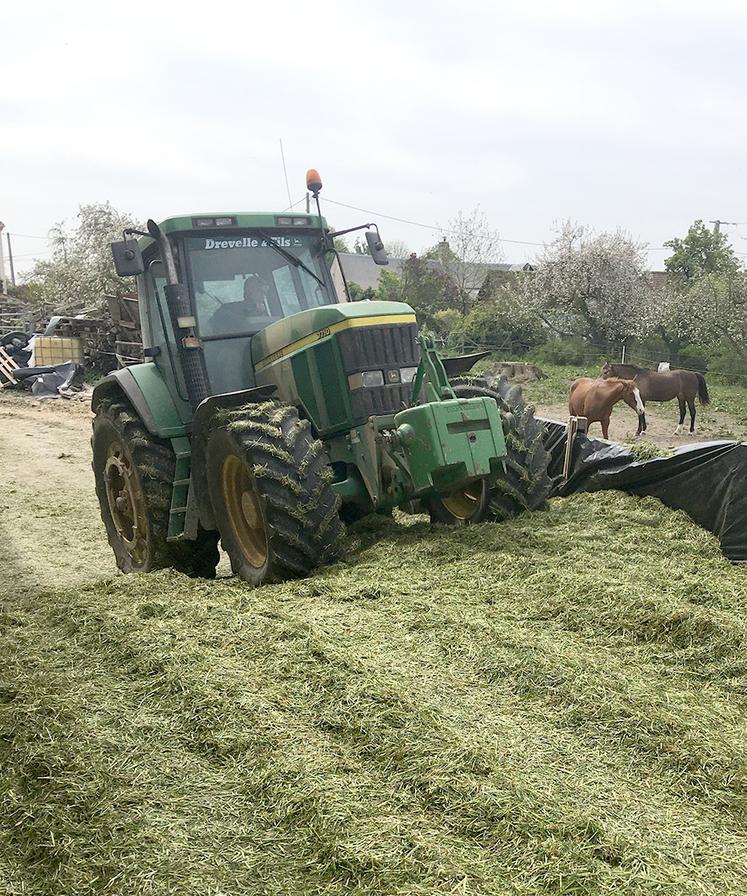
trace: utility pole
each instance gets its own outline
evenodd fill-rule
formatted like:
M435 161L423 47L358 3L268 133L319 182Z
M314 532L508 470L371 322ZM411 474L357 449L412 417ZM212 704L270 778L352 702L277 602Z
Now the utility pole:
M2 232L5 226L1 221L0 224L0 294L6 294L6 284L3 253L2 248Z
M11 242L11 237L10 232L6 232L7 243L8 247L8 253L10 272L12 286L15 288L16 284L12 251Z
M719 219L708 221L714 225L713 230L714 234L720 234L720 229L721 225L726 225L728 226L735 225L740 222L728 222Z

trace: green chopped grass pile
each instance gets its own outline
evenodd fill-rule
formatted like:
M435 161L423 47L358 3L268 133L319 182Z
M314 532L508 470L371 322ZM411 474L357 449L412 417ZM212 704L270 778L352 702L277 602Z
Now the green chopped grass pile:
M642 461L673 456L673 450L662 448L653 442L645 439L638 441L630 442L629 449L636 459Z
M209 584L169 572L107 580L87 587L39 593L7 582L0 621L0 893L33 894L400 894L744 894L747 890L747 574L725 562L713 537L656 501L607 492L554 501L551 510L503 524L450 529L373 518L357 525L345 559L307 580L251 591L232 578Z

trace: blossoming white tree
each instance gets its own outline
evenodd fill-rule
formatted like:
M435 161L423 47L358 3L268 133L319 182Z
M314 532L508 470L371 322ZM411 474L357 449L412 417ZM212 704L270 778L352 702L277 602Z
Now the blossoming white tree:
M552 332L564 336L580 336L596 344L620 341L633 336L644 336L650 331L655 311L650 284L645 265L644 247L621 231L597 234L582 225L565 222L556 237L537 261L537 270L527 280L525 295L529 307Z

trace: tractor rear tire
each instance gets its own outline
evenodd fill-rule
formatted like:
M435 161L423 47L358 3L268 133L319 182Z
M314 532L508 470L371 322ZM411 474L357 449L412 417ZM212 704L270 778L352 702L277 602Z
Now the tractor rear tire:
M442 498L438 517L431 504L431 520L459 524L485 520L500 521L514 517L524 512L545 509L553 487L548 471L550 456L544 446L542 425L534 416L533 409L524 401L520 386L511 384L502 376L494 386L486 378L465 376L450 380L457 398L489 397L496 401L501 412L507 451L505 459L506 471L490 489L484 514L476 513L466 521L457 517L448 521L449 508Z
M95 485L105 529L119 569L126 573L147 572L162 568L173 568L193 577L214 578L219 557L217 532L200 529L196 540L167 542L168 524L176 461L174 453L169 443L150 434L131 405L125 399L115 400L105 399L99 404L93 424L92 444Z
M277 401L267 401L227 412L207 438L206 469L209 495L224 550L228 553L234 573L255 587L305 576L316 567L334 558L344 528L339 515L340 503L331 486L333 476L322 442L314 438L308 421L300 420L295 408Z

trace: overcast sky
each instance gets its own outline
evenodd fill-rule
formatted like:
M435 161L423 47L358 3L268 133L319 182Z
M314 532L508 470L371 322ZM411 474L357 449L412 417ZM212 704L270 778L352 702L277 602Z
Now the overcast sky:
M747 221L747 2L531 2L395 2L297 3L292 0L86 3L67 0L63 3L23 2L3 5L0 98L0 218L11 233L20 269L49 248L42 238L57 220L73 224L79 204L105 201L142 219L191 212L283 209L289 204L278 142L283 140L292 200L303 198L305 169L318 167L324 181L323 198L438 227L479 205L503 239L541 244L552 239L554 225L566 217L602 230L620 227L654 247L683 232L695 218ZM378 217L382 234L420 251L439 239L439 232ZM338 229L360 223L372 216L328 204L322 210ZM542 247L503 242L503 261L530 260ZM738 252L747 254L747 224L725 228ZM652 251L651 267L660 268L666 253Z

